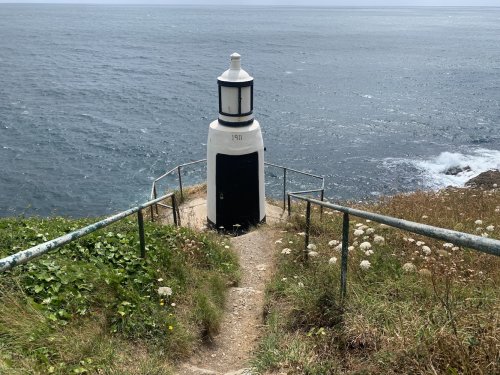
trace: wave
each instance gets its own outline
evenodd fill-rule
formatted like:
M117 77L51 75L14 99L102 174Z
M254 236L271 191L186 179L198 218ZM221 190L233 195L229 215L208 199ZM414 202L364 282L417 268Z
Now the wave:
M408 165L416 169L423 181L424 186L431 189L440 189L448 186L463 187L467 181L483 172L493 169L500 169L500 150L494 150L479 148L466 153L452 152L443 152L437 156L419 160L411 159L386 159L385 162L390 165ZM445 174L452 169L455 169L456 174Z

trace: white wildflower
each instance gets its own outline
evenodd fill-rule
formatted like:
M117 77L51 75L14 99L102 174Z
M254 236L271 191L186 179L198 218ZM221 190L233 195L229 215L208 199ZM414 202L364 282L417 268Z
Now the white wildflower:
M480 235L485 238L489 237L489 234L485 232Z
M460 248L456 246L452 248L452 251L458 251L459 249Z
M353 246L349 246L348 249L348 251L352 251L356 248Z
M299 287L303 288L304 287L304 283L303 282L299 282L298 285Z
M414 272L416 271L416 267L413 263L407 262L409 263L405 263L402 267L405 272Z
M371 237L368 236L363 236L363 240L367 240Z
M294 242L293 241L289 241L289 244L293 244Z
M337 262L337 258L335 257L333 257L329 259L329 264L336 264Z
M298 233L297 234L297 235L305 237L303 236L305 236L305 232L300 232Z
M479 219L474 222L476 225L482 225L483 223L483 221Z
M364 251L367 250L371 249L371 244L368 242L364 242L360 244L360 249Z
M368 228L366 231L367 234L373 234L375 231L375 229L373 228Z
M375 244L380 245L384 244L385 240L383 236L376 235L373 240Z
M423 268L419 270L419 274L423 276L430 277L432 275L431 271L425 268Z
M362 260L360 263L360 265L361 269L366 270L370 268L371 264L368 260Z
M363 235L364 233L364 231L360 229L356 229L354 232L354 236L358 237L359 236Z
M157 279L158 282L161 282L165 279L162 278Z
M484 229L481 227L477 227L476 230L476 232L480 232Z
M423 251L425 255L430 255L432 253L430 248L427 246L422 246L422 251Z
M425 244L425 242L421 241L417 241L416 244L417 246L421 246Z
M320 254L318 252L314 251L309 251L308 253L309 257L316 257Z
M275 244L282 244L282 239L279 239L275 241Z
M437 249L437 254L441 257L445 257L449 256L449 253L445 250L439 249L438 251Z
M293 251L289 248L285 248L283 249L282 249L281 253L284 254L289 254Z
M332 240L328 242L328 245L332 247L333 246L335 246L339 244L339 241L335 240Z
M334 250L337 251L341 251L342 249L342 243L341 243L335 247Z
M408 242L412 243L416 241L412 238L408 238Z
M403 239L406 243L408 240L408 238L407 237L403 237Z
M231 247L227 245L224 246L225 249L229 249Z
M494 231L495 228L494 225L490 225L486 227L486 230L491 232Z
M359 227L363 225L362 223L358 223L354 226L357 227Z
M448 248L452 248L455 246L451 243L445 243L444 242L443 247Z
M351 244L354 246L358 246L359 242L358 244L358 241L355 241Z
M172 289L169 287L159 287L157 293L161 296L171 296L172 294Z
M284 277L280 280L285 281L287 281L287 279L288 278Z
M365 255L368 256L372 255L374 253L373 250L370 249L370 250L365 251Z
M308 250L312 250L313 251L317 249L317 246L316 245L311 243L311 245L310 243L307 247Z
M368 223L370 223L372 221L369 219L364 220Z

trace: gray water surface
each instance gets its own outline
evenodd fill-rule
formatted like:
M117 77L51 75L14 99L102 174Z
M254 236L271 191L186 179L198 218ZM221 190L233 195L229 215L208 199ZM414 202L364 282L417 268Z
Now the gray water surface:
M217 76L228 68L230 54L235 51L241 53L243 67L255 77L255 114L263 129L267 160L327 177L327 196L333 199L362 199L449 184L440 177L448 164L473 164L475 173L500 164L500 8L364 8L222 7L50 5L0 5L0 216L22 214L100 215L123 209L147 199L152 179L180 163L205 158L208 124L217 117ZM280 171L268 171L268 192L279 195ZM295 187L309 186L296 179ZM196 181L193 172L186 181Z

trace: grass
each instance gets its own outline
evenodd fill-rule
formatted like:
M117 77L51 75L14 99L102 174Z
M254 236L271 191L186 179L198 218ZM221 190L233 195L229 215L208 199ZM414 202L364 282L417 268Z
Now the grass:
M321 221L317 208L313 209L311 240L318 254L304 261L304 207L299 205L292 219L284 228L283 237L277 248L277 269L266 291L266 331L252 363L258 373L324 374L497 374L500 370L500 290L500 258L457 247L421 236L351 217L347 299L342 303L339 297L340 279L340 254L332 240L341 241L342 218L340 214L326 210ZM439 192L417 193L386 198L377 203L357 204L357 208L439 226L500 239L500 191L486 191L466 189L449 189ZM370 242L372 254L359 249L362 242ZM360 265L362 261L369 261L369 268L363 269ZM352 234L357 228L365 232L356 237Z
M173 364L189 355L199 342L216 334L220 323L226 287L238 281L238 268L236 258L217 235L208 233L200 234L187 229L146 223L146 260L139 258L137 223L132 220L123 220L118 223L87 236L26 264L0 275L0 374L171 374ZM0 218L0 256L2 257L87 225L92 220L70 220L62 218ZM159 294L160 286L167 293Z

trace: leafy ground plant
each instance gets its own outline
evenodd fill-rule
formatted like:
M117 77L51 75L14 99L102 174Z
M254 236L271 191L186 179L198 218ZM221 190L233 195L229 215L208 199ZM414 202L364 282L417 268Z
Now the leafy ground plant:
M38 259L0 275L0 373L17 374L75 374L88 373L111 374L168 374L173 363L189 354L198 341L217 332L226 286L237 282L238 268L235 256L222 243L221 238L209 233L201 234L185 229L146 223L146 260L139 257L137 224L130 220L124 220L54 251ZM89 224L91 220L70 220L62 218L9 218L0 220L0 253L2 257L45 241Z
M352 217L350 227L347 298L343 302L339 300L342 216L335 212L326 210L321 221L318 209L313 210L308 262L304 260L304 207L297 204L294 216L284 229L283 237L278 241L276 273L267 288L266 333L254 359L254 367L260 372L303 374L493 374L499 373L500 353L500 293L498 287L500 280L500 259L496 257ZM357 207L365 210L500 239L500 191L486 191L466 189L449 189L438 192L401 195Z

